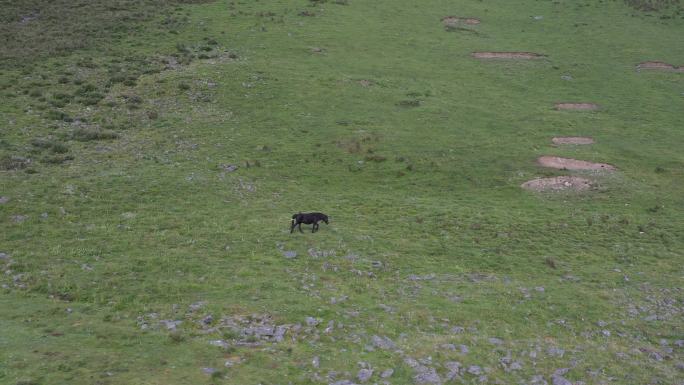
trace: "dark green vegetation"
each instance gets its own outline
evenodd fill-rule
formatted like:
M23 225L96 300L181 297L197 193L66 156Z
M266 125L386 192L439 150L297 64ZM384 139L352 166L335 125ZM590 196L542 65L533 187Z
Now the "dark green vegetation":
M392 367L392 384L448 382L524 383L583 381L588 384L674 384L682 378L684 293L682 289L684 237L684 73L634 70L637 63L650 60L684 65L682 8L674 2L602 1L342 1L95 2L3 1L0 131L0 384L305 384L357 379L360 369L374 369L369 383L381 383L380 372ZM595 180L595 188L587 193L534 194L518 186L534 177L572 174L538 167L533 160L543 154L610 163L619 169L610 175L574 173ZM316 234L289 234L289 217L298 210L323 211L332 217ZM472 51L537 52L547 57L534 61L475 60ZM593 136L592 146L551 147L552 136ZM445 31L442 16L478 17L483 23ZM553 110L554 102L598 103L600 110L578 112Z

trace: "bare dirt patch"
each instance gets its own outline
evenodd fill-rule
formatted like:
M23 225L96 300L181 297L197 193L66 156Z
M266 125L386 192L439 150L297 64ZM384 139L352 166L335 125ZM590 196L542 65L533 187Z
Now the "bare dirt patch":
M557 176L559 177L539 178L525 182L520 186L524 189L540 192L551 192L574 191L584 191L590 189L593 183L589 180L584 178L572 176Z
M545 58L546 55L536 53L528 52L474 52L471 54L474 58L481 59L519 59L528 60Z
M680 72L684 72L684 66L674 66L674 65L659 61L648 61L637 64L637 70L652 70L663 71Z
M461 24L470 25L477 25L481 23L481 20L477 18L466 17L450 16L446 16L441 19L443 24L446 26L453 26Z
M556 137L552 138L553 145L586 145L593 144L594 140L589 137Z
M615 167L609 164L603 163L596 163L573 159L550 156L543 156L538 158L537 162L542 166L552 168L564 170L580 170L603 171L616 171Z
M592 103L555 103L555 110L567 110L586 111L599 110L599 105Z
M372 81L364 79L365 80L360 80L359 83L362 87L370 87L373 83Z

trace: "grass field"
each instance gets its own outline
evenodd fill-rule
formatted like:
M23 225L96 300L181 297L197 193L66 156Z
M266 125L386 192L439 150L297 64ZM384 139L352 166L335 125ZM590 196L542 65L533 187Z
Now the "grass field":
M0 119L0 384L440 384L445 383L544 384L684 384L684 72L637 69L639 62L660 61L684 67L684 9L678 1L330 0L190 1L1 1ZM593 188L583 192L535 193L519 187L530 179L564 175L589 178ZM543 169L534 161L544 154L615 165L615 173ZM298 211L323 211L332 219L316 233L289 233L290 216ZM479 60L470 55L477 51L521 51L546 55L536 60ZM555 136L589 136L596 142L585 146L552 146ZM596 103L594 111L558 111L553 106L560 102ZM445 27L441 19L448 16L479 18L480 23Z

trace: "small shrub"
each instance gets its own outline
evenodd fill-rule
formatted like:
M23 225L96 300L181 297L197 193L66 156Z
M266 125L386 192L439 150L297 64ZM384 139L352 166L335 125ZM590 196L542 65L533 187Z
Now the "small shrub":
M91 128L78 128L71 133L72 140L83 141L106 140L115 139L120 136L115 132L110 131L106 130L102 130Z
M418 107L421 105L421 101L417 99L409 99L407 100L402 100L396 104L400 107L409 108Z
M0 157L0 169L5 170L17 170L26 168L31 162L31 160L27 158L16 156L4 155L6 156Z
M190 89L190 85L189 85L186 83L183 82L178 84L178 88L183 91L186 91Z

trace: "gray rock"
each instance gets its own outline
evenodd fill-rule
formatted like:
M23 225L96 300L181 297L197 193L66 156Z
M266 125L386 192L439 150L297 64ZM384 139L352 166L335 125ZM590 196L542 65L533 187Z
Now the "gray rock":
M472 365L467 368L467 373L478 376L482 374L483 372L481 367L476 365Z
M442 384L442 379L437 373L435 369L430 367L419 366L419 370L417 370L418 373L414 375L413 379L415 384L419 385L428 384Z
M385 311L389 313L392 313L396 310L392 307L384 304L379 304L378 306Z
M461 354L467 354L469 353L469 349L466 345L460 344L462 345L458 345L458 347L460 351Z
M204 367L203 369L202 367L202 372L208 375L211 375L217 372L218 370L214 368L210 367Z
M573 385L572 382L571 382L562 376L558 375L553 375L551 376L552 384L555 385Z
M677 362L675 365L675 367L681 371L684 371L684 362Z
M208 325L212 324L214 320L213 315L210 314L201 319L201 323L204 325Z
M372 341L373 346L385 350L396 349L396 345L392 340L385 336L379 337L381 336L373 335L371 339Z
M16 223L21 223L28 219L29 217L26 215L15 215L11 216L12 221Z
M277 326L274 331L273 338L276 342L280 342L284 340L284 336L287 330L287 326Z
M380 377L384 379L392 376L394 372L394 369L391 369L391 368L384 371L380 374Z
M548 383L544 378L543 376L539 375L534 375L531 379L530 381L530 385L548 385Z
M306 322L307 326L314 327L315 327L320 324L321 321L319 319L312 317L306 317Z
M459 326L453 326L450 330L451 333L455 334L459 334L464 332L466 330L463 327Z
M457 349L456 345L452 344L444 344L440 345L440 348L445 350L456 351Z
M204 307L207 303L206 301L199 301L189 305L189 310L192 312L199 310Z
M611 336L611 332L609 330L605 329L601 331L601 334L606 337L610 337Z
M8 197L4 196L0 196L0 204L3 204L7 203L10 199Z
M542 20L543 18L543 16L534 16L534 18L533 16L534 20Z
M495 337L492 337L488 339L489 343L495 345L501 345L503 344L503 340L500 339Z
M320 358L318 356L314 356L312 360L312 366L317 369L320 367Z
M342 380L332 383L328 384L330 385L358 385L348 380Z
M373 268L381 268L383 267L383 263L380 261L372 261L372 263L371 263Z
M362 383L364 383L368 381L372 376L374 372L372 369L361 369L357 374L357 379Z
M573 80L573 77L570 75L562 75L561 78L563 80L569 81Z
M564 349L563 349L556 347L549 347L547 350L547 354L551 356L563 357L564 353L565 353Z
M0 260L7 261L10 259L10 255L7 254L3 252L0 252Z
M675 346L680 347L684 347L684 340L675 340L674 343Z
M159 323L168 330L173 331L177 329L177 327L181 325L183 321L179 320L163 320L159 321Z
M238 167L237 165L229 164L221 164L220 167L224 172L230 173L235 171L239 168Z
M296 258L297 256L297 252L295 251L284 251L283 254L284 257L290 259Z
M461 369L461 365L459 362L455 361L444 362L444 367L448 369L448 372L446 377L448 382L449 381L455 378L459 375Z
M600 320L597 323L598 326L603 328L604 327L608 325L608 323L604 321Z
M230 346L226 341L222 340L213 340L209 342L210 345L220 347L226 349Z

